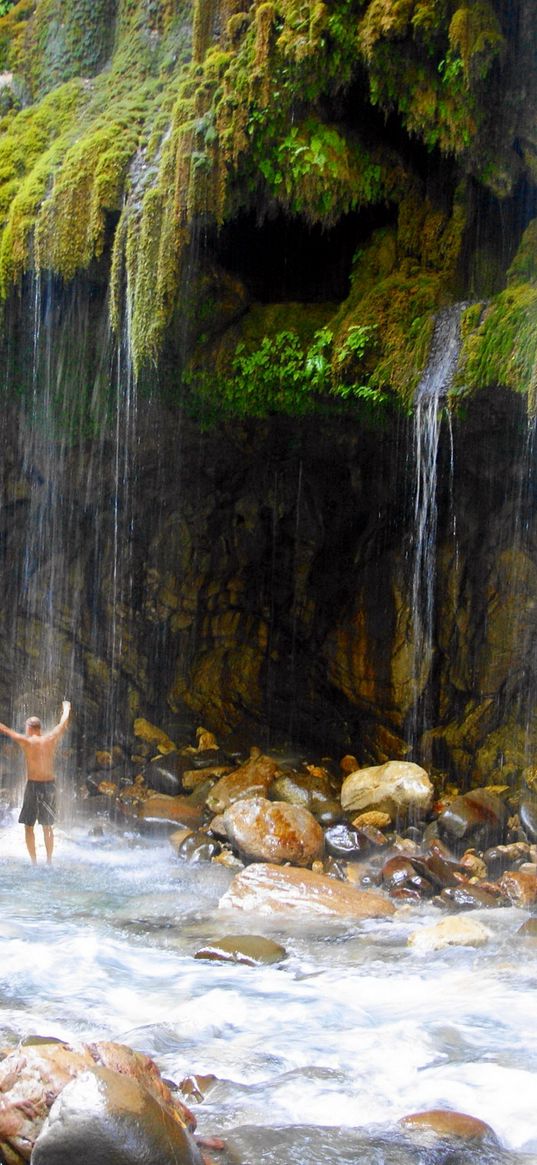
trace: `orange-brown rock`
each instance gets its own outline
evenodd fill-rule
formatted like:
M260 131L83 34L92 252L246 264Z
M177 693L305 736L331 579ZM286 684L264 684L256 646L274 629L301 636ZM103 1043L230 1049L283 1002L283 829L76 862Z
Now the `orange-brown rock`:
M248 761L238 768L220 779L211 791L207 799L207 806L215 814L223 813L227 807L236 801L255 796L266 796L271 783L279 773L278 765L273 758L263 755L257 749L253 749Z
M215 765L199 769L187 770L183 773L182 782L184 789L191 790L198 786L208 779L214 779L214 783L233 770L229 765Z
M359 891L350 885L310 870L255 863L236 876L218 904L222 908L234 908L242 910L253 910L265 915L299 911L307 915L332 915L356 919L387 917L393 914L396 908L384 895L370 891Z
M408 1130L421 1131L427 1131L441 1137L455 1137L470 1141L497 1140L491 1126L480 1119L467 1114L449 1110L435 1109L405 1116L399 1123Z
M503 895L511 901L515 906L529 907L537 902L537 875L519 870L517 871L506 871L500 879L498 884Z
M170 796L163 793L150 796L140 803L137 812L139 817L144 820L157 820L177 822L194 828L200 824L203 816L203 807L192 804L187 798L180 796Z
M391 821L390 814L384 812L372 810L372 811L362 813L352 820L352 825L357 828L370 827L380 830L389 828Z
M324 835L322 829L307 808L285 802L273 801L259 797L234 802L224 813L224 823L228 839L243 859L278 864L289 862L296 866L307 866L322 856L324 848Z
M239 963L254 966L281 962L286 956L285 948L272 940L260 935L228 935L207 944L196 952L194 958L202 960Z

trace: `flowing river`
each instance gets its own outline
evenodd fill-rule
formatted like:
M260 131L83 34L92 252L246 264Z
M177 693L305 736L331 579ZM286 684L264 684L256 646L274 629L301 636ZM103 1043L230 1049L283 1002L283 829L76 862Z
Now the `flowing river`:
M153 1056L165 1077L178 1082L192 1074L217 1078L201 1102L191 1102L200 1133L221 1135L227 1143L225 1161L263 1165L314 1165L333 1162L402 1165L433 1162L533 1165L537 1162L537 1030L535 1022L537 942L515 936L528 913L513 909L473 912L493 933L486 948L455 948L424 954L407 944L409 934L441 916L433 905L402 906L393 919L351 925L319 919L305 923L292 915L282 920L219 909L218 903L233 874L220 865L180 863L166 839L142 838L107 825L95 836L90 822L75 818L66 831L57 830L54 866L30 866L14 810L0 830L0 882L3 907L0 925L0 1045L7 1049L31 1034L72 1040L111 1038ZM404 1138L396 1122L406 1114L429 1108L451 1108L481 1118L493 1127L500 1146L465 1147L460 1155L439 1145L419 1146ZM288 957L278 965L259 967L209 962L192 957L200 947L220 936L243 933L264 935L284 945Z

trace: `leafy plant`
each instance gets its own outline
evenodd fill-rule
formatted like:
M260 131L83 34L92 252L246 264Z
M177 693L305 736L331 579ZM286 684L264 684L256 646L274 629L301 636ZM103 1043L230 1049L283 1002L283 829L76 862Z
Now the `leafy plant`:
M237 345L227 376L216 378L204 369L188 374L185 381L193 399L203 405L205 413L224 409L228 415L261 417L275 412L296 416L311 412L335 397L341 400L359 400L374 409L388 404L393 398L389 394L373 387L352 374L359 372L359 364L373 344L375 331L374 326L352 325L342 344L334 351L334 337L330 328L324 327L315 332L309 345L304 347L297 333L291 330L282 331L273 336L265 336L256 350L247 351L244 344Z

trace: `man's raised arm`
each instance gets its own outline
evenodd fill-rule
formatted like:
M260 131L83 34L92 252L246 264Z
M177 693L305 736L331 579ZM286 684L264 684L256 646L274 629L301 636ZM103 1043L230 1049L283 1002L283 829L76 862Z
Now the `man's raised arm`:
M26 737L22 734L1 723L0 724L0 732L4 734L15 741L26 740Z
M70 701L64 700L62 706L62 714L58 724L45 735L48 737L58 737L62 735L67 728L71 710L71 705Z

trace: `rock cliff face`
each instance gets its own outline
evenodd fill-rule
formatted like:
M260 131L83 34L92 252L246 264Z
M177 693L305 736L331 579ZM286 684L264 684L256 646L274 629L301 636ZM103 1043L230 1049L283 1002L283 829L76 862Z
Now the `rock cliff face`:
M124 448L110 439L88 439L69 448L45 442L29 447L19 414L5 412L3 421L4 475L0 577L3 591L1 705L55 707L65 690L73 696L81 738L129 736L133 716L143 714L168 727L172 738L203 722L223 736L236 731L263 742L294 738L326 750L349 750L365 762L404 757L419 759L463 780L502 783L534 760L531 715L536 683L536 530L527 459L527 423L521 401L497 390L474 398L464 419L442 434L439 461L437 548L428 568L434 571L435 617L431 655L416 661L412 602L415 466L411 420L361 428L342 420L276 418L230 423L207 431L159 404L137 400Z
M174 723L185 717L217 730L292 737L350 750L366 762L410 755L468 781L504 781L534 761L533 708L536 575L531 427L536 371L537 76L530 50L537 36L537 18L531 1L323 0L121 0L111 3L19 0L0 21L0 281L5 310L0 358L3 391L0 574L3 590L0 696L16 715L37 700L49 705L68 688L80 710L79 733L118 736L138 713ZM416 634L416 436L411 404L427 360L437 310L462 301L462 348L440 437L434 509L435 538L423 562L432 598L426 651Z

